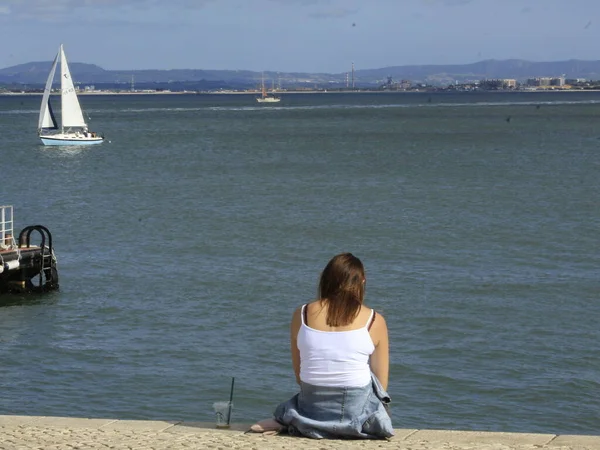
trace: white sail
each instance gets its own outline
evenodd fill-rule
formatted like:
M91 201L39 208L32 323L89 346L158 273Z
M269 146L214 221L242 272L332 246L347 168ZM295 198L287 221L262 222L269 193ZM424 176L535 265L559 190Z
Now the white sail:
M46 128L57 129L57 124L51 110L49 103L50 95L54 77L59 55L57 54L53 62L50 73L45 86L42 100L40 110L38 126L38 129Z
M104 141L104 136L100 133L88 130L81 108L70 72L62 43L53 64L46 83L41 105L38 126L38 135L44 145L54 146L75 145L86 145L99 144ZM52 109L50 100L53 81L59 58L61 66L61 126L59 131Z
M62 44L60 47L61 69L61 98L62 128L79 127L87 128L77 96L75 89L68 66Z

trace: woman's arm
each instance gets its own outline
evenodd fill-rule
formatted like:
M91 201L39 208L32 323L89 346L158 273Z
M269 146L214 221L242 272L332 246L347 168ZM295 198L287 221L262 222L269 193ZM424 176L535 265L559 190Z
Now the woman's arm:
M300 329L301 323L301 306L294 313L291 321L290 328L290 346L293 369L296 377L296 381L300 386L300 354L299 350L297 346L297 339L298 333Z
M370 358L370 366L371 370L379 380L385 390L387 390L389 378L389 342L387 325L383 316L378 313L370 331L371 337L376 348Z

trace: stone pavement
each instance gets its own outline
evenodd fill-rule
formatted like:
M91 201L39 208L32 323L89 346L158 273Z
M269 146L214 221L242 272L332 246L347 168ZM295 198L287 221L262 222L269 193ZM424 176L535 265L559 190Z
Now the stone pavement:
M328 450L342 449L389 450L399 449L412 450L537 450L541 449L556 450L600 450L600 436L506 433L403 429L396 430L396 436L390 440L370 441L315 440L285 436L269 436L253 433L243 433L249 426L238 424L234 425L228 430L216 430L213 423L122 420L0 415L0 450L79 450L94 449L127 450L228 449L256 450L269 449L280 450L295 449Z

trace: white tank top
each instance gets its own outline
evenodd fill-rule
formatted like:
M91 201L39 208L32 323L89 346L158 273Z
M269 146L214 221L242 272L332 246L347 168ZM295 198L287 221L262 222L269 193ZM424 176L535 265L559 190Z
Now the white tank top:
M304 319L305 305L303 305L301 313L302 324L297 337L297 344L300 354L300 380L306 383L319 386L344 387L362 387L371 382L371 372L369 364L369 358L375 348L368 329L374 314L373 309L365 327L353 330L332 332L316 330L307 326Z

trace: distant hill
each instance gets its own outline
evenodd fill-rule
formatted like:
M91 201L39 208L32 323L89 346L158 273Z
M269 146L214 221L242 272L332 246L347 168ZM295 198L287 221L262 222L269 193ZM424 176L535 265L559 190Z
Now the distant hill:
M187 69L157 70L106 70L96 65L73 62L69 62L69 67L74 80L81 85L129 85L133 82L138 86L153 84L184 83L204 83L208 85L218 85L222 87L256 87L261 81L263 73L250 71L236 70L209 70ZM43 88L50 70L52 62L33 62L10 67L0 70L0 84L25 84L35 87ZM280 83L284 81L296 83L327 83L341 77L328 74L315 74L264 72L265 80L270 84L275 82Z
M32 62L9 67L4 69L0 69L0 83L42 84L45 84L46 79L51 68L52 61L46 61L44 62ZM85 77L89 79L100 78L109 72L96 65L81 63L69 63L71 71L74 77L79 80L80 77Z
M460 82L499 78L510 78L523 81L529 78L542 77L558 77L565 74L567 78L584 78L590 80L600 79L600 61L591 61L575 60L552 62L535 62L513 59L508 60L486 60L470 64L458 65L426 65L398 66L376 69L359 71L359 77L369 79L380 77L386 74L396 79L401 79L433 82L444 79L448 81L456 80Z
M545 76L556 77L564 74L568 78L584 78L590 80L600 80L600 61L575 60L551 62L535 62L513 59L509 60L486 60L470 64L456 65L412 65L356 70L354 76L355 86L375 86L384 82L388 77L392 77L394 81L407 80L437 85L494 78L513 78L522 81L528 78ZM167 86L172 83L194 86L205 86L211 88L243 88L256 87L260 82L262 73L242 70L212 70L190 69L156 70L106 70L96 65L72 62L70 68L74 79L79 85L129 86L133 81L137 87L156 85ZM349 76L346 72L337 74L284 72L265 72L264 76L268 84L275 83L280 84L284 87L297 86L311 87L318 86L342 87L346 85ZM52 63L48 62L33 62L0 69L0 85L27 85L32 88L43 87Z

